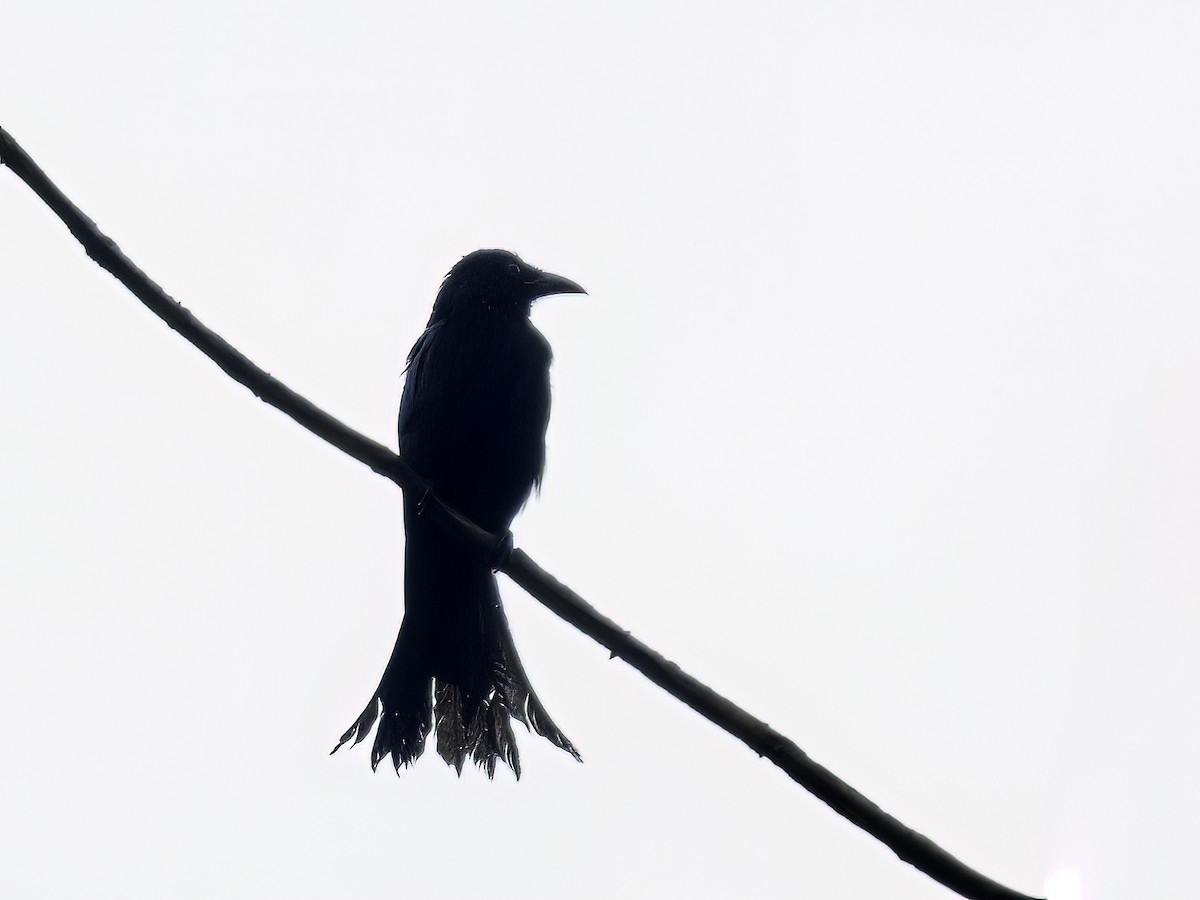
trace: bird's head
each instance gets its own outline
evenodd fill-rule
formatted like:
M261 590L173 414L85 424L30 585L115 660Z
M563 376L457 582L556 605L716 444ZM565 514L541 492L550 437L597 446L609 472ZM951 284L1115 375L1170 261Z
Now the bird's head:
M439 291L433 310L433 319L464 313L483 312L506 316L527 316L534 299L554 294L587 293L576 283L563 277L544 272L525 262L509 251L492 249L475 251L462 258L447 274Z

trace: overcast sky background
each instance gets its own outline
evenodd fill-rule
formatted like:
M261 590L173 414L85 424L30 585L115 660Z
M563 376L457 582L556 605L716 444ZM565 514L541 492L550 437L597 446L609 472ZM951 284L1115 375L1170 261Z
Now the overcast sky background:
M214 3L8 3L0 30L0 123L153 279L258 363L349 424L392 445L403 363L445 271L468 250L498 245L585 285L590 297L547 300L533 316L556 350L545 489L516 523L517 544L615 620L784 733L896 816L993 878L1029 893L1077 872L1087 900L1191 895L1200 784L1195 684L1200 673L1200 303L1200 6L1189 2L628 4ZM431 752L414 770L370 773L365 747L327 757L381 675L402 610L400 493L257 400L166 328L94 264L18 179L0 171L0 811L0 895L25 898L636 897L942 898L951 895L502 579L519 647L538 692L587 763L522 734L523 780L452 772Z

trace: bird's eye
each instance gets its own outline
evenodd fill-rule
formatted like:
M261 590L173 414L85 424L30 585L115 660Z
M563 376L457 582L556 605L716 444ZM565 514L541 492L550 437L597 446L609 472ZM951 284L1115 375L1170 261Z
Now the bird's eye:
M507 267L509 274L515 278L521 279L522 275L521 266L515 263L510 263Z

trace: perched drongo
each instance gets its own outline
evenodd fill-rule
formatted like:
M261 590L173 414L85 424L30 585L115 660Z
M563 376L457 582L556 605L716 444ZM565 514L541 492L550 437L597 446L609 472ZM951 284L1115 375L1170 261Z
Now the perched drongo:
M467 255L451 269L438 292L428 324L410 352L398 423L400 455L445 503L490 532L503 536L543 473L550 404L550 346L530 321L531 303L542 296L584 292L575 282L539 270L506 250L480 250ZM379 720L371 755L372 768L388 755L397 769L418 759L432 729L439 755L460 772L468 757L493 776L497 760L507 763L519 777L521 767L510 720L516 719L578 758L578 752L551 719L533 691L518 656L502 605L489 553L422 514L421 497L405 495L404 618L391 656L374 696L337 745L362 741Z

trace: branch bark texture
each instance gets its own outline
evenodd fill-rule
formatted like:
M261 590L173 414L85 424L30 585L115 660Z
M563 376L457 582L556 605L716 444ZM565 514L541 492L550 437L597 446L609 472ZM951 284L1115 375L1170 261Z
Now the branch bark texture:
M974 900L1034 900L971 869L924 836L912 830L804 753L795 743L682 670L590 606L584 599L545 571L521 549L497 559L498 568L549 609L599 643L681 701L765 757L841 815L891 848L900 858L962 896ZM0 127L0 161L29 186L64 223L94 261L112 274L154 313L218 365L230 377L310 431L404 489L425 496L425 509L447 528L456 529L486 549L503 547L504 536L491 534L441 502L417 473L386 447L358 433L276 379L203 324L145 274L66 197L7 132Z

